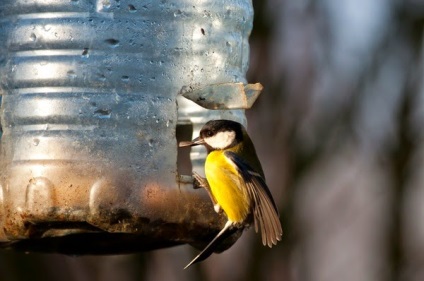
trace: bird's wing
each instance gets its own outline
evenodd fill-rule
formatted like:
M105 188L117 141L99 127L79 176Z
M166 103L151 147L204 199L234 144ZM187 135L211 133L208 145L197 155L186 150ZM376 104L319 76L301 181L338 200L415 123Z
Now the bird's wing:
M283 231L278 216L278 210L270 192L262 176L251 168L251 166L239 156L235 153L230 151L226 151L225 156L232 161L245 182L245 187L250 198L253 203L252 209L254 217L255 231L261 230L262 241L264 245L271 247L277 243L281 238Z
M202 252L197 255L184 269L188 268L190 266L195 263L200 262L204 260L210 256L215 250L215 246L218 245L224 240L228 237L232 235L236 230L237 232L237 228L233 227L232 228L233 224L231 221L227 221L227 222L223 228L208 245L204 248Z

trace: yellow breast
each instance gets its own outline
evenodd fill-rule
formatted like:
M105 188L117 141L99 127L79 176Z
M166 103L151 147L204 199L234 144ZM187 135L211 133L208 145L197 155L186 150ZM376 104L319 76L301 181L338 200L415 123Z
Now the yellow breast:
M250 203L242 180L233 164L227 159L222 151L212 151L206 159L205 170L206 177L210 186L212 195L213 195L218 203L226 214L229 220L240 223L244 221L248 215L250 207Z

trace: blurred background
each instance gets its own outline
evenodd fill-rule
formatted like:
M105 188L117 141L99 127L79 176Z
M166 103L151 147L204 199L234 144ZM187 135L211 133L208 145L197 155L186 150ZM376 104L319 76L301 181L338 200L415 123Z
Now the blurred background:
M338 1L322 0L253 0L255 11L255 18L251 41L251 62L248 77L249 83L261 82L265 89L253 108L247 112L250 134L254 141L270 187L279 207L284 231L283 241L271 249L263 247L253 230L246 231L231 249L187 270L181 270L198 252L188 245L133 255L72 257L52 254L30 254L0 251L0 281L40 280L82 281L89 280L291 280L424 280L424 142L421 142L424 123L423 64L422 52L423 46L424 0L342 0Z

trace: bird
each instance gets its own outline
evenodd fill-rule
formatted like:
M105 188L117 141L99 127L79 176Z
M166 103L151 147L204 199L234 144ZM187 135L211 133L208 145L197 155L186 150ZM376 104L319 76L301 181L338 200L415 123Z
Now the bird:
M193 264L204 260L211 255L219 244L229 236L238 230L246 228L253 222L256 233L260 230L263 244L271 247L281 240L283 233L278 210L271 193L266 184L264 173L254 147L253 143L242 124L229 120L210 120L200 130L199 136L191 141L184 141L179 143L179 147L189 147L199 145L204 145L207 151L207 155L204 166L206 179L194 172L193 177L198 181L199 185L207 190L217 213L223 211L227 217L227 221L222 229L204 249L187 265L185 269Z

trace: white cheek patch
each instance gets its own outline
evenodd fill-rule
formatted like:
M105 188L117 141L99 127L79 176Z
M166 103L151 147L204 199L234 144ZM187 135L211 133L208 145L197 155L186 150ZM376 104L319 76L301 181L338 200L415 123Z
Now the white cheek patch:
M215 135L211 137L204 139L207 144L213 148L218 149L224 149L231 145L234 142L235 138L235 132L233 131L226 131L222 132L219 132Z

